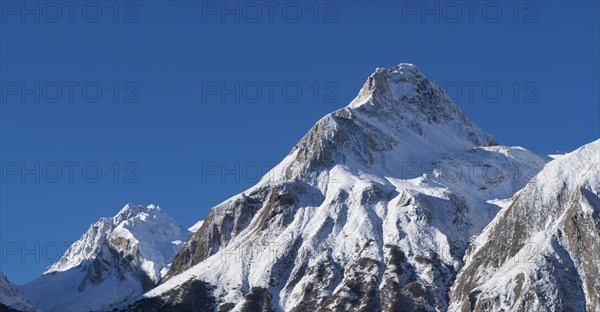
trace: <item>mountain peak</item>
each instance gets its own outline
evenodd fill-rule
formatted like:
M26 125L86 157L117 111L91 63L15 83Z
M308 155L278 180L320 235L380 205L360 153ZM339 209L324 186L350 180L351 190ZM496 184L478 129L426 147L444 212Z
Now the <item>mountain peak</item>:
M46 311L61 311L106 310L106 305L118 303L141 294L156 285L166 273L174 256L192 233L184 228L156 205L146 206L128 203L113 218L105 217L90 226L88 230L80 239L73 243L62 257L47 269L41 277L23 287L25 295L32 303ZM75 300L71 293L72 289L76 289L78 294Z
M157 214L164 214L158 205L151 204L146 206L141 205L132 203L127 203L112 219L112 223L116 225L126 220L134 218L139 215L144 213Z
M480 146L497 145L496 140L491 136L480 129L469 121L455 103L453 99L449 97L437 82L429 80L415 65L407 63L402 63L390 68L378 68L370 75L357 96L344 110L348 110L352 113L360 114L384 123L386 128L396 128L403 123L411 128L423 129L437 125L444 128L441 132L451 135L465 138L473 144Z
M164 252L169 251L174 254L179 247L171 242L185 239L191 234L156 205L151 204L146 206L128 203L113 218L102 218L90 227L82 237L70 247L62 258L47 269L45 273L64 271L79 265L87 260L95 258L108 246L126 254L133 254L146 260L160 264L148 271L150 277L154 280L160 279L160 266L165 266L168 257L151 251L160 245Z
M117 215L122 214L138 214L138 213L152 210L156 210L161 211L160 206L152 204L145 206L133 203L127 203L119 212Z
M385 68L379 67L370 75L360 91L356 99L350 103L349 107L356 107L373 100L377 98L392 98L398 100L405 96L415 95L415 87L423 83L427 79L419 70L415 65L406 63L402 63L390 68Z
M401 79L415 79L424 78L423 74L419 70L416 65L409 63L401 63L397 65L390 68L377 67L373 75L378 73L382 73L388 77L392 78Z
M361 170L368 168L386 171L393 170L392 162L400 167L407 162L420 162L452 151L499 145L494 137L486 133L476 125L470 122L454 102L436 82L428 80L414 64L402 63L391 68L378 68L370 75L357 96L348 106L339 109L321 118L288 154L288 158L274 169L273 174L267 176L288 179L321 169L341 165L350 164L354 167L361 166Z

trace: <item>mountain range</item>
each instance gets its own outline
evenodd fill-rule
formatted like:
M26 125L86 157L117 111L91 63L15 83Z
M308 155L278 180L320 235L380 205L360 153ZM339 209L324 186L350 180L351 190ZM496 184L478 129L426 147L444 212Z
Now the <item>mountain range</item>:
M404 63L388 69L378 68L368 79L350 104L325 116L316 123L281 162L252 187L212 208L195 226L186 230L157 206L126 205L115 217L100 219L39 278L23 286L13 286L2 276L0 301L7 309L53 311L490 311L600 311L600 139L565 155L541 156L520 147L500 146L496 139L469 121L439 84L426 78L414 65Z

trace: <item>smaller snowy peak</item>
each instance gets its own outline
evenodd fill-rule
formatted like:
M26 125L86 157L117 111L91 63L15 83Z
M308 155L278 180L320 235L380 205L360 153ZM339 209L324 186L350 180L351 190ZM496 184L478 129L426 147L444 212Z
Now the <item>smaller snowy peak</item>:
M145 206L128 203L113 218L102 218L90 227L86 233L77 241L73 243L61 259L48 268L44 273L65 271L78 265L87 260L92 260L106 256L111 257L106 253L107 248L113 249L126 255L130 255L137 259L141 267L155 283L161 279L161 270L168 266L173 257L180 247L179 242L187 240L191 234L156 205Z
M15 309L21 311L37 311L23 296L12 284L4 274L0 271L0 303L10 308Z
M30 283L19 288L34 305L45 311L70 311L109 310L113 306L140 295L160 282L168 270L175 255L192 234L168 215L156 205L145 206L133 204L127 204L113 217L102 218L92 225L80 239L73 243L62 257L45 271L43 275Z

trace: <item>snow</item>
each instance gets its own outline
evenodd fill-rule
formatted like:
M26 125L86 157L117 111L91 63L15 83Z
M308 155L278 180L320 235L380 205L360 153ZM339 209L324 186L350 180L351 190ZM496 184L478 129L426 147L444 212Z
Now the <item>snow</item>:
M428 287L428 300L421 308L428 310L443 310L450 304L447 294L456 274L489 241L494 229L518 197L539 196L539 204L531 213L532 226L528 243L499 269L486 268L480 273L487 278L480 288L499 293L516 288L518 274L534 271L540 264L537 258L530 262L519 261L532 255L556 252L551 242L567 215L544 210L562 189L584 187L599 195L600 140L567 155L538 156L522 147L499 146L493 137L470 122L437 83L430 81L412 64L404 63L389 69L378 68L369 78L357 96L348 106L323 117L286 157L254 186L213 208L211 215L185 230L155 205L143 206L128 204L112 218L103 218L93 225L42 277L21 289L32 302L49 311L71 311L110 308L145 298L160 297L194 279L209 283L219 303L234 302L233 311L239 311L252 287L268 288L276 311L291 310L310 299L325 305L325 298L346 296L347 282L376 283L377 293L390 292L386 283L392 280L402 286L410 279ZM216 251L201 262L164 281L175 254L189 246L211 242ZM223 233L212 242L203 235L191 235L200 231L225 229L232 224L246 224L239 232ZM259 210L236 215L235 203L249 196L261 204ZM403 259L400 264L392 263L391 246L400 251ZM591 216L595 208L582 201L582 211ZM158 286L148 290L141 281L145 277ZM280 197L285 198L291 192L293 205L276 201ZM499 306L510 311L510 295ZM365 259L375 262L375 266L360 266ZM397 276L396 269L403 271L405 276ZM364 280L350 281L360 275ZM121 258L115 260L115 249Z
M357 97L348 106L321 119L311 131L321 131L304 137L284 160L254 186L242 194L248 194L292 180L301 181L315 187L323 196L322 202L315 203L313 194L303 196L291 222L284 227L273 225L261 232L255 231L259 210L244 231L233 237L212 256L146 293L145 297L159 296L191 279L200 279L216 287L215 296L225 302L239 303L252 286L270 288L269 281L273 275L278 276L276 265L291 255L288 271L298 272L303 263L313 268L331 258L345 272L352 271L354 262L366 257L383 264L388 255L383 251L388 244L400 247L414 266L418 278L428 283L434 283L430 266L419 263L416 258L440 255L441 260L456 271L448 271L449 277L462 266L462 253L473 236L478 235L504 204L503 199L509 198L527 183L529 178L544 166L545 159L520 147L488 146L494 139L466 120L456 106L434 82L427 88L439 102L426 102L421 106L408 105L411 101L419 103L416 85L427 84L426 78L412 64L402 64L389 70L379 69L371 76ZM288 310L300 304L305 290L320 282L307 273L296 285L280 285L274 295L275 309ZM334 140L341 131L348 139L330 151L335 164L326 170L315 167L307 160L298 161L301 156L327 148L327 140ZM339 120L340 116L348 116L358 128L348 128ZM342 280L335 289L321 289L324 297L342 289ZM453 168L462 174L453 176L447 171ZM376 141L366 145L365 136ZM357 254L356 246L364 246ZM294 245L301 238L301 246ZM445 292L444 285L437 285Z
M20 288L30 300L46 311L72 311L103 308L111 304L115 304L145 292L144 279L148 279L153 283L158 283L167 271L173 258L182 246L181 242L189 238L192 234L181 226L156 205L142 206L128 203L113 218L102 218L94 224L89 229L79 240L72 244L65 254L45 271L43 276ZM98 272L96 261L101 261L101 265L104 271ZM115 258L115 252L119 253L120 259Z
M199 228L200 230L200 228L204 222L204 220L201 220L199 221L189 228L188 227L188 231L193 232L191 233L195 233Z
M513 310L517 303L525 299L514 297L514 293L517 288L545 294L527 310L534 311L541 308L548 309L569 309L582 310L586 302L590 304L594 301L585 283L586 275L584 266L598 267L600 261L597 254L587 259L581 259L585 255L579 253L579 247L571 245L567 237L569 230L565 225L574 216L567 216L571 207L578 207L580 214L577 222L584 222L584 217L593 220L598 211L598 206L593 207L587 200L577 199L578 193L585 189L598 198L596 205L600 202L600 140L596 140L570 153L553 158L528 184L508 201L502 201L502 209L495 218L477 238L472 245L472 249L466 257L466 263L458 279L459 282L469 267L477 267L478 263L485 263L485 248L499 241L505 243L502 237L497 237L498 233L512 233L516 228L523 232L519 235L520 239L509 243L514 246L523 246L511 257L501 262L499 267L492 266L478 267L476 277L467 276L463 279L481 281L476 288L481 293L480 297L500 303L495 309ZM570 272L568 278L582 280L582 295L573 295L577 298L568 298L578 289L577 285L565 284L558 277L563 272ZM581 233L571 239L581 240L585 237L594 237L594 229L589 229L591 233L585 234ZM450 311L461 311L461 303L456 296ZM561 264L559 268L554 267L553 260ZM595 246L582 246L587 250ZM499 260L494 254L494 262ZM493 298L505 298L499 301Z

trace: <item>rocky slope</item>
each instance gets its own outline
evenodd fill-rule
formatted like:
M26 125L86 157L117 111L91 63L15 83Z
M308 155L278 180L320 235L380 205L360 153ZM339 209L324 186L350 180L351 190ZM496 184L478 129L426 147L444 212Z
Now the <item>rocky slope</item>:
M356 98L349 105L322 118L292 150L287 157L255 186L213 208L200 227L176 256L166 281L125 309L149 311L189 310L252 311L397 311L446 310L449 304L448 291L459 269L466 249L473 237L479 234L501 208L499 199L509 198L543 167L545 160L522 148L498 146L495 140L468 120L438 84L427 79L413 64L401 64L389 69L377 69L368 79Z
M4 274L0 271L0 303L3 307L0 307L0 311L11 308L15 310L26 311L37 311L18 290L12 284Z
M470 247L466 257L466 264L456 281L450 296L452 311L600 311L600 139L551 162L523 189L516 194L508 207L502 211Z
M166 272L174 256L191 234L157 206L151 205L145 207L128 203L117 215L111 218L103 218L91 226L87 232L77 241L73 243L61 259L48 268L41 277L20 288L21 292L36 306L45 311L86 311L107 309L139 295L155 286Z

